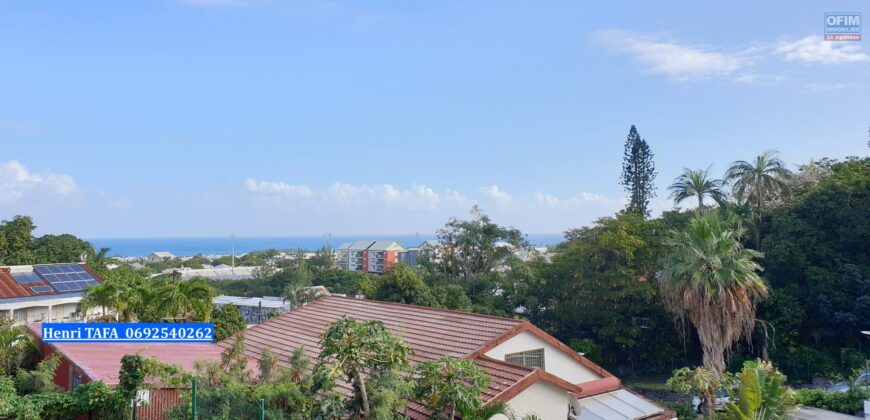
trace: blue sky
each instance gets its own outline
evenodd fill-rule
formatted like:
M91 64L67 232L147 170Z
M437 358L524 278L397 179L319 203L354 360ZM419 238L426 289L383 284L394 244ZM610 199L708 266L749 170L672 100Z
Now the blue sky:
M718 174L735 159L747 159L768 148L778 149L787 162L795 165L813 158L868 154L870 50L866 42L822 42L823 15L827 11L866 11L866 2L497 2L348 2L317 0L168 0L148 2L3 2L0 9L0 219L21 213L34 216L42 234L68 232L88 237L258 235L297 235L431 232L452 216L464 216L475 202L498 221L535 233L559 232L613 213L623 205L624 195L618 181L624 138L633 123L654 150L659 171L656 210L670 208L665 188L683 167L713 167Z

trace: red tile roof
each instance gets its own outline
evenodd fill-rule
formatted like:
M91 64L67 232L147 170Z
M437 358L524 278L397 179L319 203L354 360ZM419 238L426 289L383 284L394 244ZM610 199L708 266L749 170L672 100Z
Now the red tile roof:
M436 359L446 355L458 358L470 358L490 376L491 382L483 393L484 401L506 401L527 387L540 380L551 382L571 392L580 393L580 387L566 382L546 372L492 359L481 354L480 350L495 342L500 342L517 332L528 329L530 324L521 320L410 305L336 296L328 296L240 332L245 336L245 353L251 360L258 359L262 348L268 348L286 361L296 348L303 347L307 356L316 359L320 350L318 343L327 325L345 316L362 321L379 320L394 335L400 338L416 352L410 359L415 363ZM429 415L423 406L410 401L407 414L413 419L428 419ZM228 349L235 341L237 335L216 344ZM350 392L346 384L339 384L345 392Z
M144 357L155 357L159 362L177 365L190 373L194 371L194 362L198 360L209 360L220 361L220 354L224 349L211 343L59 343L44 343L56 352L62 354L70 363L80 367L91 381L102 381L108 385L118 385L118 375L121 365L121 360L124 355L140 354ZM25 326L34 337L41 338L41 323L32 323Z
M308 356L316 358L320 350L318 342L327 325L347 316L361 321L378 320L394 335L400 338L413 349L416 354L412 360L416 362L435 359L447 355L458 358L464 358L482 346L512 330L524 321L519 320L416 306L336 296L328 296L264 322L244 331L247 357L258 358L261 348L268 348L279 354L290 355L296 347L304 347ZM225 347L230 347L236 338L231 337L217 344Z

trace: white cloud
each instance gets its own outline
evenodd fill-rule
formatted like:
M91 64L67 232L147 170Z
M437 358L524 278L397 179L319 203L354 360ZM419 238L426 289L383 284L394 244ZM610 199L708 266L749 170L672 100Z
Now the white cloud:
M651 72L663 74L680 81L693 80L715 77L730 76L742 69L749 63L742 53L725 53L665 40L658 37L617 30L610 29L598 31L595 35L596 40L621 52L632 54L636 60L645 65Z
M538 204L545 206L552 207L559 205L560 201L558 198L550 194L542 193L538 192L534 194L534 198Z
M245 182L246 189L253 192L281 195L293 197L309 197L312 195L312 191L306 186L302 185L291 185L283 182L259 181L259 182L249 178Z
M781 42L775 47L775 52L782 55L787 61L797 61L818 64L837 64L858 62L862 62L870 60L870 55L864 53L859 45L852 44L854 43L825 41L819 36L809 36L798 40Z
M12 204L31 195L70 196L78 190L76 184L72 176L45 171L38 173L32 172L19 162L14 160L0 164L0 205Z
M309 229L315 224L334 232L357 233L427 231L431 232L440 227L451 217L466 217L472 205L477 204L499 224L517 227L528 233L557 232L585 225L600 217L613 215L627 204L625 197L610 197L588 192L562 196L538 191L527 195L510 194L497 185L489 185L466 193L453 189L438 190L426 185L419 184L406 187L390 184L365 185L336 182L322 188L277 181L264 181L248 179L245 183L248 199L253 205L253 211L261 210L267 212L255 218L264 222L276 216L280 221L274 223L279 228L285 223L300 223L298 229ZM299 215L288 218L288 214Z
M481 194L495 202L500 205L506 205L512 202L512 198L509 194L502 190L496 185L489 185L491 186L484 187L480 189Z
M804 91L810 93L819 93L826 92L843 89L847 87L847 85L842 83L811 83L806 85Z

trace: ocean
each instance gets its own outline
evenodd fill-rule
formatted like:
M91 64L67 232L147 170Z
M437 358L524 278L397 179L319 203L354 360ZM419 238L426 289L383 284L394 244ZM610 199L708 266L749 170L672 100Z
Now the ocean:
M232 253L234 239L225 237L175 238L85 238L98 250L104 247L110 248L109 255L115 257L135 257L146 256L155 251L167 251L178 256L209 255L227 255ZM435 235L409 235L344 235L330 236L249 237L235 236L235 250L236 254L265 249L299 249L316 250L325 245L336 247L345 242L370 239L375 240L395 240L406 247L416 246L426 240L436 240ZM563 239L562 234L528 234L527 239L532 246L545 246L559 244Z

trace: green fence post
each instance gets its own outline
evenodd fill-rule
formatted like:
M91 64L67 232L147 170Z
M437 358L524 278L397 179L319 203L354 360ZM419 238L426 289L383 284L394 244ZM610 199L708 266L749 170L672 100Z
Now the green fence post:
M134 397L133 401L132 402L132 420L137 420L137 415L138 403L137 399L138 395L138 390L137 393Z
M192 420L196 420L197 416L197 382L196 378L193 378L192 383Z
M260 398L259 403L259 420L264 420L265 418L265 400Z

